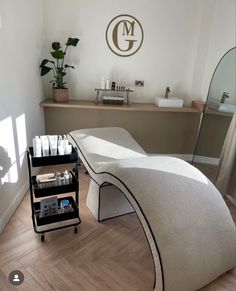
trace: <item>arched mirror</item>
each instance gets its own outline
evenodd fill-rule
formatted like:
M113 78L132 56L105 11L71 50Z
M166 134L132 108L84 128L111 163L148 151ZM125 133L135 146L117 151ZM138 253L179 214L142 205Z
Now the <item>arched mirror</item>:
M210 176L214 182L218 171L219 162L222 149L228 129L230 125L233 115L236 110L236 48L234 47L225 54L220 61L217 66L212 77L204 110L201 124L193 158L193 164L198 168Z

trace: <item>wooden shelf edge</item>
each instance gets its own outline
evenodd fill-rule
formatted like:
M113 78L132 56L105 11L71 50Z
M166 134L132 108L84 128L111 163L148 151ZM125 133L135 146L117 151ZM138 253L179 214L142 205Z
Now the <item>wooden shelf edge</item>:
M130 111L153 112L162 112L191 113L200 113L202 112L198 109L194 107L189 107L185 106L181 108L162 108L158 107L151 103L132 103L129 105L125 104L121 105L101 104L103 103L96 104L95 101L87 100L72 100L72 99L67 102L55 102L51 99L46 99L40 103L40 106L46 108L70 108L85 109L108 110L117 110Z

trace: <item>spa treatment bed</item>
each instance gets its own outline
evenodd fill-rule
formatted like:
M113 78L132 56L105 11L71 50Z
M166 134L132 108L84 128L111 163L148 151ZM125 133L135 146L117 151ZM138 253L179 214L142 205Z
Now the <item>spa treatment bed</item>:
M194 291L206 285L235 266L235 226L228 209L220 193L210 181L197 169L183 160L168 156L149 156L144 151L126 130L121 128L95 128L72 131L69 135L69 140L78 150L79 156L91 178L87 201L87 205L98 221L129 213L135 211L141 223L149 244L154 262L155 274L154 290L163 291Z

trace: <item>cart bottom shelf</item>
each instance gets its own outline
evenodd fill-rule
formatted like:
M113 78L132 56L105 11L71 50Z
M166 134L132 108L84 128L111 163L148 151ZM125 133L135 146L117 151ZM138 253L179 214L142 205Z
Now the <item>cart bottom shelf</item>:
M67 199L72 206L72 210L74 211L52 215L45 217L40 217L40 202L35 202L33 205L34 213L35 225L36 227L46 225L55 223L59 222L63 222L68 220L77 219L80 221L78 207L74 200L72 196L68 196L68 197L59 198L58 201L58 206L60 205L60 201L64 199Z
M34 231L39 234L42 234L53 231L71 227L77 228L77 227L81 222L80 218L75 218L77 219L74 219L58 222L45 225L39 226L36 223L36 218L35 220L34 227ZM76 234L76 231L75 232Z

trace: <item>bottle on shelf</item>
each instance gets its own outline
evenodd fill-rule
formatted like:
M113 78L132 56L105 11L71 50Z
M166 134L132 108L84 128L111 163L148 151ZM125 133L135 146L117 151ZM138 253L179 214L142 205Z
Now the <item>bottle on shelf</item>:
M55 177L57 185L58 184L62 183L61 182L61 177L60 172L56 172Z
M69 180L70 176L68 170L65 170L64 173L64 183L67 184L69 183Z
M110 88L110 82L108 78L106 81L106 89L109 90Z
M101 89L104 90L105 88L105 79L103 77L101 80Z
M111 86L111 90L115 91L116 87L116 83L113 81Z

